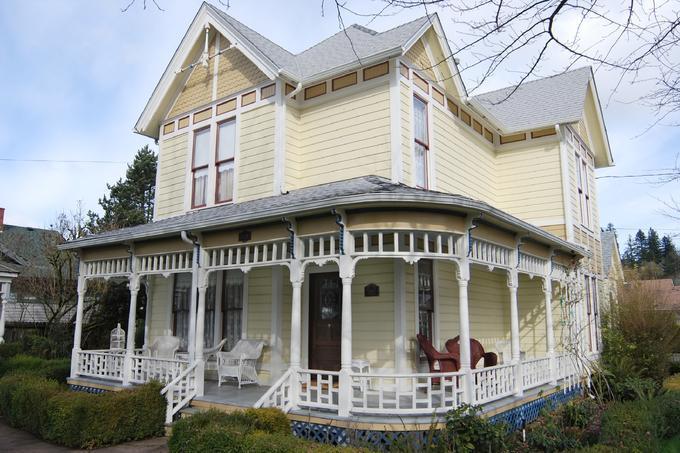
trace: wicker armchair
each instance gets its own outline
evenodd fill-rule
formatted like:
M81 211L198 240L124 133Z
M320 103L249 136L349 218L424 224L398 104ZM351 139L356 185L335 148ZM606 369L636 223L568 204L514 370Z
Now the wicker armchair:
M217 352L217 363L218 387L227 378L235 378L238 382L239 388L244 384L249 384L254 383L259 385L256 367L258 360L262 353L264 342L256 340L239 340L232 350L228 352Z
M481 343L478 340L470 338L471 368L474 369L481 359L484 359L484 368L494 366L498 364L498 356L492 352L485 352ZM460 352L459 335L454 338L447 340L445 344L445 347L448 352L454 354L458 359L460 356Z

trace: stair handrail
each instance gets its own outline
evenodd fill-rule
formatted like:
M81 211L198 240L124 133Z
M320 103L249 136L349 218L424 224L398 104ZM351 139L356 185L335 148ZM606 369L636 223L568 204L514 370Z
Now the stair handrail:
M170 382L161 390L160 394L166 396L167 403L166 416L166 422L167 424L171 423L175 414L189 403L196 395L196 389L195 382L193 389L188 389L186 397L173 406L173 398L172 393L178 384L197 368L197 362L194 362Z
M264 403L271 399L272 395L278 391L287 381L289 381L293 371L290 367L265 393L256 402L253 407L255 408L259 408L263 407ZM281 408L285 413L289 410L292 405L292 401L289 401L285 406Z

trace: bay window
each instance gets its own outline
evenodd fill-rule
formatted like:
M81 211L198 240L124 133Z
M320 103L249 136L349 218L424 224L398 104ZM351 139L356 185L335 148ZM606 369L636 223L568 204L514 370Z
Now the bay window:
M233 200L234 170L234 160L236 143L235 126L235 120L232 119L218 124L217 136L216 159L215 165L216 171L216 188L215 203L221 203Z
M415 173L415 185L420 188L428 189L428 161L429 141L428 126L427 103L417 96L414 96L414 118L413 122L414 134Z
M207 203L208 169L209 165L210 143L210 128L206 127L195 131L194 134L192 168L192 208L204 207Z

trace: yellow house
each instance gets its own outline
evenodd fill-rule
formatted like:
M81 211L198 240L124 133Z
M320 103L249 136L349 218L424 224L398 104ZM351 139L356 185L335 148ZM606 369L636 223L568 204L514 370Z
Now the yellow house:
M587 67L478 96L468 96L436 14L379 33L356 25L294 55L216 8L203 3L134 127L138 133L157 140L160 147L154 222L72 241L63 247L80 251L79 306L70 384L77 386L110 388L158 379L168 382L168 421L185 406L277 406L295 420L312 415L317 424L366 423L366 429L404 429L403 417L412 417L412 426L429 426L433 413L441 414L465 402L482 405L492 414L573 385L580 372L569 353L575 343L584 356L598 353L597 284L603 277L595 169L613 164L592 71ZM148 294L143 346L134 344L135 310L131 309L125 350L81 351L82 308L88 280L97 278L129 279L132 308L140 290ZM239 340L252 340L256 386L238 386L214 380L230 370L220 368L230 357ZM178 343L174 356L162 358L147 352L163 341ZM569 281L580 284L578 301L568 300L565 289ZM428 364L428 344L445 355ZM478 361L478 345L491 354Z

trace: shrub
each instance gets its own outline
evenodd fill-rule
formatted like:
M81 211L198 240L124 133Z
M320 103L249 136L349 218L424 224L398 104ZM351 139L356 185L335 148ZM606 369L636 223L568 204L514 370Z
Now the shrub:
M48 400L65 389L56 382L35 375L25 374L14 374L0 380L0 412L12 426L26 430L37 435L41 435L43 429L46 425Z
M534 422L527 427L526 438L526 442L531 447L543 451L551 452L568 450L572 450L581 447L580 436L580 431L574 427L564 426L558 412L544 409L540 417Z
M680 435L680 392L676 391L670 391L658 397L654 401L656 408L656 413L664 423L665 428L664 437L672 437Z
M59 382L65 382L70 373L70 359L54 359L48 360L33 356L25 355L16 355L6 360L0 361L0 376L9 373L20 373L25 374L29 373L55 380Z
M249 419L252 427L256 430L260 430L274 434L291 434L291 425L289 420L283 412L274 408L264 408L260 409L250 409L246 410L244 415Z
M6 343L0 344L0 359L4 361L4 360L14 356L18 354L22 351L22 347L20 343L13 342L11 343Z
M150 383L135 389L106 393L99 395L64 392L51 399L48 405L48 417L45 438L61 445L80 448L96 448L132 440L137 440L163 434L166 403L164 398L160 394L161 386L157 383Z
M657 381L653 379L634 376L627 376L620 379L613 379L611 383L612 390L617 399L621 401L626 401L639 399L644 400L650 400L659 395L662 390L662 385Z
M628 452L638 452L657 451L659 447L659 439L663 431L663 424L656 419L655 402L645 401L627 401L613 404L603 413L600 442L611 447L616 447Z
M487 419L479 417L480 408L464 404L457 408L452 410L447 413L445 419L445 431L440 442L445 442L449 449L457 452L476 451L502 451L506 449L506 426L502 424L493 424Z

